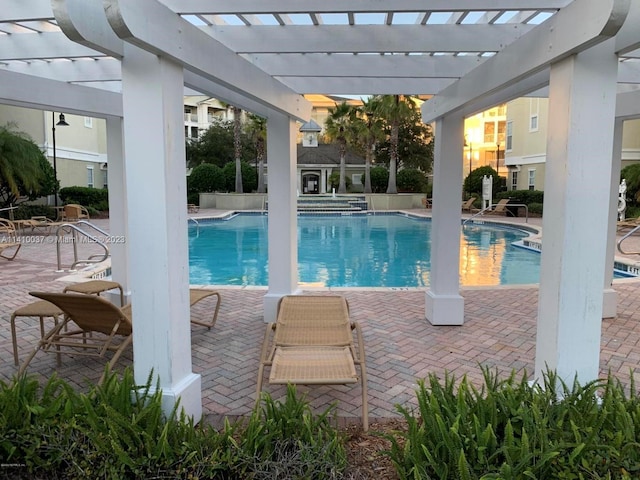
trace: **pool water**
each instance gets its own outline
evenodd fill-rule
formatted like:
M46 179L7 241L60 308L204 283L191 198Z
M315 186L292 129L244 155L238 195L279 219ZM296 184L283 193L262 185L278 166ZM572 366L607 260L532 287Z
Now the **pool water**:
M431 233L431 220L394 214L371 215L314 215L298 217L298 263L300 284L304 286L345 287L423 287L429 284ZM189 226L190 283L195 284L268 286L268 272L267 217L263 215L249 215L239 214L228 220L200 221L200 227ZM539 283L540 254L511 244L529 235L525 231L493 225L468 225L461 230L460 277L462 285L507 285Z

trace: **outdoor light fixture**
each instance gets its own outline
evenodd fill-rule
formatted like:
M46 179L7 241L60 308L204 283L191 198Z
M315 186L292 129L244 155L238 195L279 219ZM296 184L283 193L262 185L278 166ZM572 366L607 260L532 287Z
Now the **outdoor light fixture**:
M69 126L69 124L65 121L65 117L63 113L59 113L59 121L55 124L55 112L52 112L52 128L53 150L53 159L54 179L55 183L54 188L54 203L55 207L58 207L58 185L57 168L56 145L56 126Z
M496 146L497 146L496 159L496 169L497 175L499 178L499 163L500 157L499 159L500 147L500 143L497 143Z

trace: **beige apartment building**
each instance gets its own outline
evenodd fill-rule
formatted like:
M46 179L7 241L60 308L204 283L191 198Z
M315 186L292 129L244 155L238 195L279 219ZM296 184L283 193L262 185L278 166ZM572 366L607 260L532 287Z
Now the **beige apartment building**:
M544 190L547 133L548 127L548 98L528 97L514 100L506 104L505 163L508 169L507 186L508 190ZM624 123L622 157L622 168L629 164L640 162L640 120L629 120Z

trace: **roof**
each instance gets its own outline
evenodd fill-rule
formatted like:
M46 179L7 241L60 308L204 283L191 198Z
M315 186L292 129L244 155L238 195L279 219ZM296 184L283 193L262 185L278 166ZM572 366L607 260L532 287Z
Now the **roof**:
M340 155L338 146L335 144L320 144L316 147L304 147L300 144L297 144L297 165L331 166L334 167L340 165ZM345 161L347 165L364 165L366 160L362 157L348 150L345 157Z
M322 129L313 119L301 126L299 130L301 132L318 132L322 131Z

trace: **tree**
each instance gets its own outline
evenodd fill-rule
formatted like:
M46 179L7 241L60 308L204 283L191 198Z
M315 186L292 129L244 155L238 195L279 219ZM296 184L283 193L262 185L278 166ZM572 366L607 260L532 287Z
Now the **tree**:
M325 126L325 134L329 140L338 143L340 158L340 177L338 193L347 193L345 177L346 175L346 160L345 160L348 141L349 129L352 116L352 109L345 101L333 108L329 108L329 116L326 121Z
M252 140L256 150L256 155L258 166L258 180L257 193L265 193L264 174L264 161L266 154L266 146L267 124L266 119L255 115L249 115L250 120L247 128L249 137Z
M420 109L415 108L404 120L399 126L398 139L398 171L402 168L413 168L418 169L426 174L432 172L434 150L433 133L430 125L426 124L422 121ZM388 164L390 160L390 140L381 143L377 151L376 160Z
M16 130L15 125L0 126L0 206L5 207L27 200L32 200L42 196L55 193L57 184L54 176L53 169L43 153L27 134Z
M235 193L243 193L242 173L241 158L242 150L241 127L242 127L241 120L241 113L242 111L239 107L233 106L234 124L233 134L234 144L235 174Z
M221 120L212 123L206 131L196 139L189 140L186 144L186 149L187 165L192 168L204 163L211 163L221 167L234 160L233 139L233 123L228 121Z
M407 117L409 117L415 108L415 103L405 96L397 95L384 95L380 97L380 114L386 120L389 130L389 139L390 143L389 152L389 182L386 194L397 194L396 178L398 163L398 150L400 125L406 122Z
M364 193L372 193L371 177L370 172L372 162L376 151L376 146L385 138L384 122L380 114L380 99L376 97L370 97L368 100L364 101L362 106L354 109L355 114L351 121L352 130L354 133L355 141L362 146L365 153L365 178Z
M493 195L498 193L500 188L501 182L497 174L496 170L489 166L483 166L474 170L465 178L463 186L464 191L471 195L472 194L478 194L481 198L483 187L482 183L484 175L493 177L492 187Z

